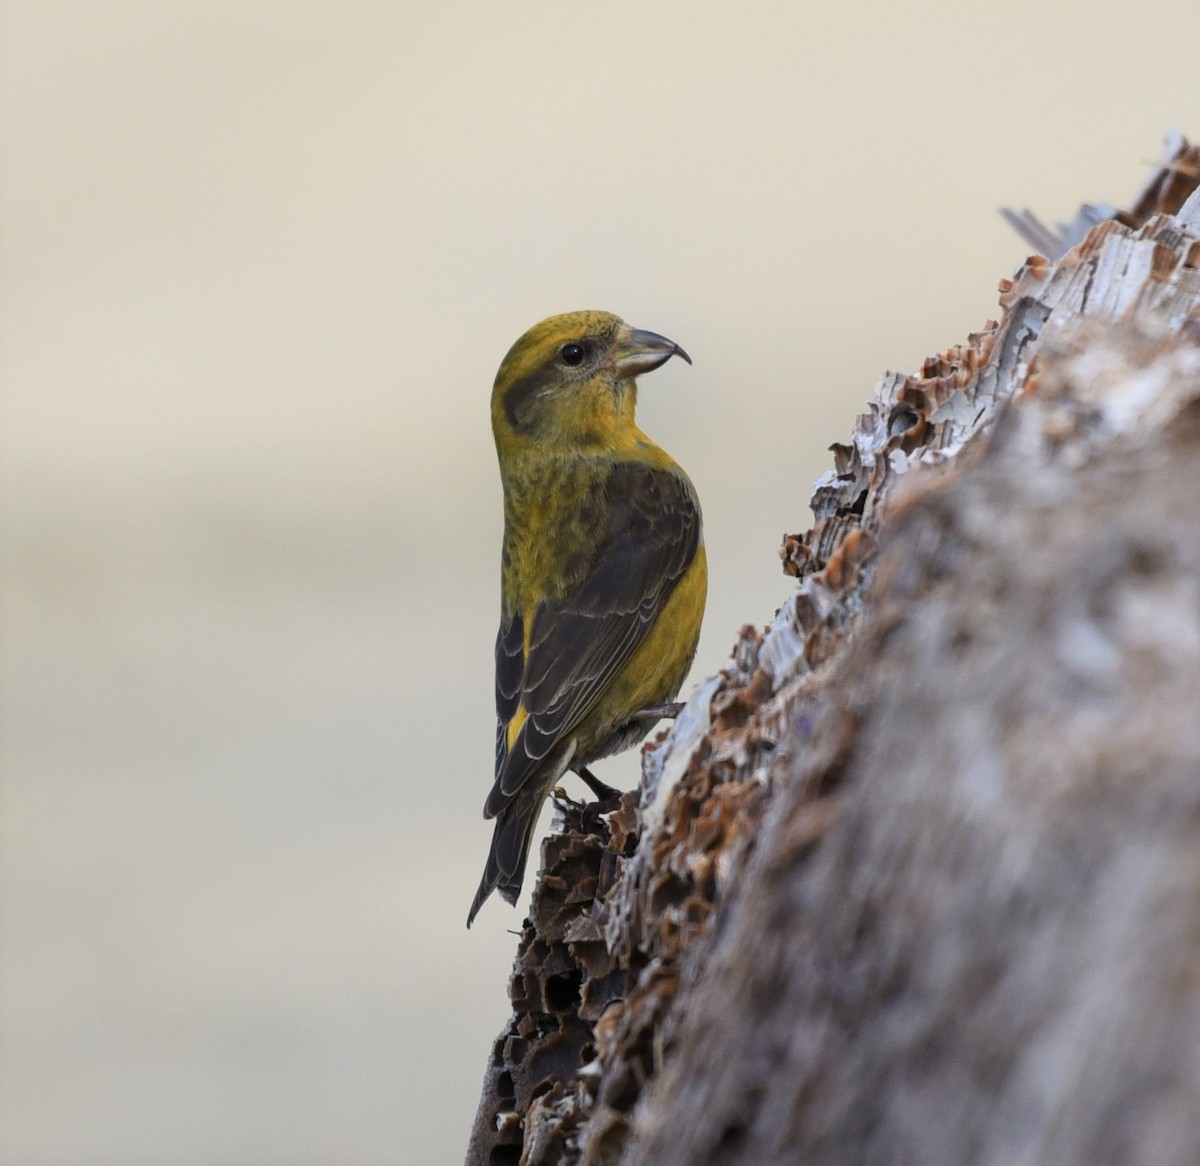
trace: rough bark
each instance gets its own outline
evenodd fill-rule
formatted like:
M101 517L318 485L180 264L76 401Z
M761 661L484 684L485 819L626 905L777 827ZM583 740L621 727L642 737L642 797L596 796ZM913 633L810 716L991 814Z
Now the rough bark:
M799 588L762 636L746 627L725 670L699 688L676 725L645 754L642 784L608 817L563 800L509 982L514 1015L495 1044L466 1161L527 1164L1022 1163L1194 1163L1200 1141L1200 272L1200 152L1177 139L1137 205L1093 227L1055 261L1033 256L1001 290L1002 318L909 377L887 376L813 495L814 527L781 550Z

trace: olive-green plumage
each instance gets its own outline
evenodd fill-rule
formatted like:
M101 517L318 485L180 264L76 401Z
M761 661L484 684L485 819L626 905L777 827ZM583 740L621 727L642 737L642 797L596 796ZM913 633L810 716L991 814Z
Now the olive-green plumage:
M562 774L642 740L654 723L634 714L675 697L694 656L706 598L707 574L699 504L692 483L674 460L635 425L636 377L685 352L665 337L631 328L609 312L585 311L550 317L525 333L510 350L498 371L490 403L504 494L501 621L496 643L496 776L483 813L497 820L486 868L468 917L468 926L493 889L513 904L520 890L532 835L542 804Z

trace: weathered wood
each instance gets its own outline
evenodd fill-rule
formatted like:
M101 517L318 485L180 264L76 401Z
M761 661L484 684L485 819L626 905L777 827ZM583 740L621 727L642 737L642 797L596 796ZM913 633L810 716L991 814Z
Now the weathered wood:
M1002 288L1002 318L909 377L886 376L813 495L814 526L780 552L799 585L763 637L747 627L723 673L704 684L645 759L642 784L609 816L563 801L509 983L515 1013L493 1049L467 1163L736 1164L884 1162L1194 1163L1200 1139L1200 527L1200 194L1194 194L1200 151L1181 143L1123 222L1104 221L1055 263L1034 256Z

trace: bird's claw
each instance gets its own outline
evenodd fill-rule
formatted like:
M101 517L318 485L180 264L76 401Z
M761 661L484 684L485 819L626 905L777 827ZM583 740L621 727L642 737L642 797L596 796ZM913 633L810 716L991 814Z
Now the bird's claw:
M680 714L685 706L683 702L675 702L646 707L633 713L629 719L636 721L656 721L662 719L674 719Z
M585 765L577 770L578 776L584 781L600 803L616 802L621 796L622 791L608 785L597 778Z

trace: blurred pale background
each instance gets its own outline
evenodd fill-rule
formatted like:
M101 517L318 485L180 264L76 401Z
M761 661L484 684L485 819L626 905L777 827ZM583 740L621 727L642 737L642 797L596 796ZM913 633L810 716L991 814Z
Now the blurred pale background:
M685 344L696 366L674 362L642 383L642 423L691 470L705 505L713 583L697 674L717 669L742 621L766 622L789 589L775 558L781 533L806 527L808 489L884 367L908 370L994 315L995 285L1026 251L995 213L1006 202L1066 218L1081 199L1126 200L1169 127L1200 133L1200 3L782 4L52 3L3 4L3 826L0 973L0 1159L8 1166L162 1166L431 1163L460 1161L491 1039L506 1017L504 988L519 915L493 899L469 934L463 924L491 831L479 817L493 752L491 674L501 513L486 402L498 360L523 328L553 311L602 306ZM610 782L634 782L634 754L601 767Z

